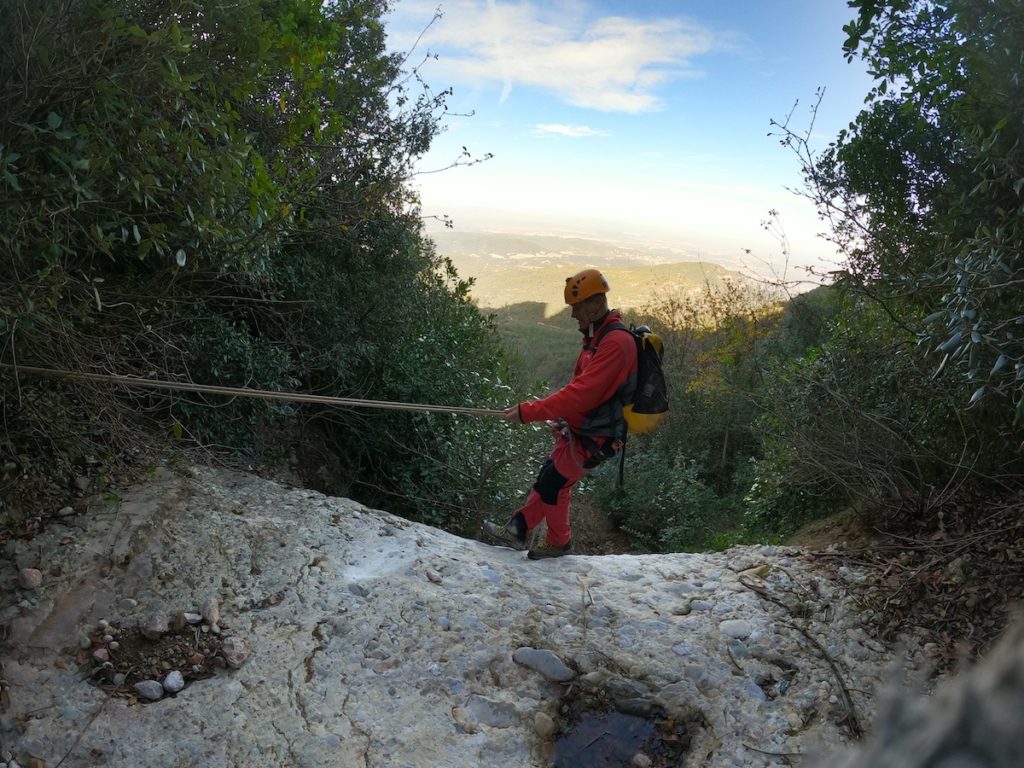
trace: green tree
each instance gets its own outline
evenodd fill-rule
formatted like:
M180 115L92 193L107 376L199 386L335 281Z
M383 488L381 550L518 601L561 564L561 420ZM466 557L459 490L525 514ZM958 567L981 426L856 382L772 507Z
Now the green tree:
M5 361L205 383L454 405L493 405L509 400L508 376L498 335L468 300L467 287L425 239L410 174L443 122L445 93L433 94L386 47L381 0L248 0L227 4L210 0L5 0L0 6L0 322ZM282 456L323 443L323 468L299 461L323 486L360 493L367 500L410 498L402 511L445 522L476 513L474 505L499 496L503 473L490 470L511 447L503 424L374 413L353 413L248 400L226 401L181 394L143 396L81 386L74 393L79 416L104 413L86 439L115 451L138 438L138 424L249 454ZM5 377L5 426L18 425L8 444L35 440L38 453L51 451L54 426L28 414L18 383ZM431 506L444 497L450 505L442 515ZM442 466L421 473L425 456Z
M951 498L967 478L980 485L1017 482L1024 378L1020 284L1024 181L1021 71L1024 9L1017 0L853 1L858 16L847 28L846 55L863 57L876 81L863 110L823 153L812 152L808 138L781 126L781 141L798 151L808 190L846 259L834 282L841 309L827 336L801 360L776 367L770 375L761 430L763 449L750 499L753 517L767 526L848 505L876 512L930 514Z
M749 493L747 520L753 530L788 533L807 520L849 507L871 514L885 512L891 517L904 513L922 514L944 504L969 471L983 440L968 418L964 420L953 380L933 380L928 362L919 354L913 341L876 303L856 293L832 292L838 312L827 322L825 338L796 358L775 357L766 373L766 385L759 398L762 409L756 425L761 444Z
M819 158L804 158L808 187L823 213L832 217L835 236L847 253L845 280L883 302L894 319L918 333L941 373L958 377L968 388L964 400L974 404L989 394L1020 422L1024 411L1024 348L1020 329L1024 322L1019 299L1024 210L1024 128L1018 116L1024 111L1024 87L1018 74L1024 65L1024 8L1015 0L946 0L942 2L854 0L858 18L846 27L848 56L862 56L876 80L866 108Z

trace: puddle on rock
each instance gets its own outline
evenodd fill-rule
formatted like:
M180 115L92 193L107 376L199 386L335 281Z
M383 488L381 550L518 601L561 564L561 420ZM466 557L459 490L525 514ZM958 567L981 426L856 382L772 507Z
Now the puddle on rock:
M655 767L677 765L680 756L688 750L690 741L685 725L668 720L651 720L638 716L613 711L605 713L585 712L554 743L554 768L621 768L632 765L635 756L640 753L650 758L650 765Z

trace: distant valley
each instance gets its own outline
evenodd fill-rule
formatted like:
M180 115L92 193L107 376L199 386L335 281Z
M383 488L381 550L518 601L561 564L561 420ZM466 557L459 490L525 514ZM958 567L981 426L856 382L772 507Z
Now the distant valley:
M530 315L539 314L537 304L543 305L543 316L550 317L564 308L562 289L566 278L583 267L600 268L611 284L610 300L614 307L638 308L660 297L697 292L708 282L715 284L727 277L743 278L740 273L715 264L688 259L680 252L652 246L619 244L589 238L540 234L518 234L498 232L442 230L430 233L439 253L451 258L461 277L474 277L473 298L483 309L498 309L528 302L534 305Z
M565 278L585 267L597 267L607 278L611 286L609 297L612 306L626 311L639 309L662 298L698 293L706 283L716 284L727 278L745 279L740 273L715 264L686 259L681 252L651 246L618 244L592 238L543 234L518 234L497 232L445 230L431 233L439 254L449 257L462 277L476 280L470 292L479 307L495 316L500 333L518 360L518 367L528 379L559 386L569 379L580 335L564 303L563 290Z

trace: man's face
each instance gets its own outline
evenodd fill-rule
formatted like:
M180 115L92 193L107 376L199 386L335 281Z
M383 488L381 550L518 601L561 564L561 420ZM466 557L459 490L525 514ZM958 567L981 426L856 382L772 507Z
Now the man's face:
M595 316L597 306L599 305L598 296L593 296L589 298L571 305L571 316L576 319L581 332L585 332L588 328L591 322L597 319Z

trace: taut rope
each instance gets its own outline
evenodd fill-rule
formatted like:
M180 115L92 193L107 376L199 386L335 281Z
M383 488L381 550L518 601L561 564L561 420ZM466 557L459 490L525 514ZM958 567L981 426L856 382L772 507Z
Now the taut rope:
M117 384L128 387L158 389L298 402L304 402L338 406L361 407L395 410L469 414L474 415L502 415L504 410L436 405L427 405L367 399L334 397L310 394L281 392L200 384L188 382L175 382L115 375L77 372L4 363L0 363L0 367L14 371L16 375L22 373L41 376Z

